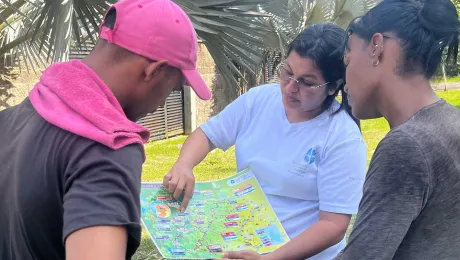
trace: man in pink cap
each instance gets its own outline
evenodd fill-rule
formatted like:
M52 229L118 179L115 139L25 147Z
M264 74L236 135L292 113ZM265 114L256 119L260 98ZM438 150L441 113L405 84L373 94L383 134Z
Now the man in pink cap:
M75 60L51 65L45 71L29 95L21 104L0 112L0 260L26 259L43 260L81 260L130 259L139 246L141 238L140 211L140 188L142 165L145 159L143 144L150 138L148 130L134 122L163 104L171 91L184 85L190 85L201 99L211 99L211 94L196 69L197 55L197 39L191 22L183 10L169 0L121 0L107 12L100 30L100 39L92 53L82 61Z

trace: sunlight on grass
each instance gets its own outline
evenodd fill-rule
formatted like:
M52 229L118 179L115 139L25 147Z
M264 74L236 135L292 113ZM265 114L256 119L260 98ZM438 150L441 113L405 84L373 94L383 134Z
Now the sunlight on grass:
M179 156L181 146L187 137L182 136L171 139L150 143L146 145L146 149L147 159L144 165L142 180L148 182L162 182L164 174L167 174ZM205 181L219 179L235 173L236 169L234 153L234 147L225 152L218 150L211 152L201 164L196 167L194 171L197 181Z
M182 136L176 138L150 143L146 145L146 149L147 159L144 165L143 172L143 181L156 182L161 182L164 176L170 169L179 155L181 146L187 137ZM197 181L217 180L235 173L236 169L234 153L234 147L225 152L217 150L209 154L205 160L195 169L194 173ZM368 151L368 162L369 162L380 140L388 133L389 129L388 123L382 118L378 119L368 120L361 122L363 136L366 142ZM147 233L143 230L143 234L141 246L133 260L162 259ZM452 90L444 92L442 91L436 93L443 99L460 109L460 90ZM353 217L347 236L350 233L354 219Z

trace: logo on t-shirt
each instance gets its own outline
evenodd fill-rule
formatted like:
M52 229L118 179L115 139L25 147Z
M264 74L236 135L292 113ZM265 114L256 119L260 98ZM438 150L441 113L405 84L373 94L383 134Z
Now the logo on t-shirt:
M316 150L312 148L310 148L306 154L304 158L304 159L307 163L311 164L315 162Z

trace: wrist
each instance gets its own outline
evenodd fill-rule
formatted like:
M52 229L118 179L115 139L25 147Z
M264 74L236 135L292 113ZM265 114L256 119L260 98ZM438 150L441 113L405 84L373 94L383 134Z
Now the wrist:
M275 254L273 253L267 253L269 254L265 254L261 256L261 260L273 260L280 259L282 258L277 258Z
M184 160L180 158L175 162L173 167L184 168L192 171L195 165L192 165L194 164L186 161L188 160Z

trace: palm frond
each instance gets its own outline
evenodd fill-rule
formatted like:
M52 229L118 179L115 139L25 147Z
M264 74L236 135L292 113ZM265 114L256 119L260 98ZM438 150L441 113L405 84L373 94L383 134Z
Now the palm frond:
M238 79L244 78L241 70L246 70L252 73L261 65L263 58L264 45L271 39L266 35L271 32L267 27L267 22L263 18L270 15L259 11L260 6L265 4L270 1L252 0L239 1L237 0L173 0L180 6L187 11L193 23L199 38L203 41L214 60L218 69L231 86L238 86Z
M0 24L0 36L2 39L0 46L0 53L16 60L15 62L10 62L13 66L23 61L28 69L29 65L33 68L38 64L47 64L51 62L55 62L68 60L69 49L71 42L76 41L79 46L86 36L94 42L97 38L96 31L94 28L98 28L103 16L109 5L105 0L93 0L89 1L81 0L62 0L58 1L52 0L17 0L8 4L2 12L8 15L9 29L6 29L4 24ZM12 1L2 0L3 3ZM34 61L42 61L44 58L44 62L31 62Z
M270 25L276 33L279 45L277 49L267 50L264 62L265 80L269 81L276 80L277 75L275 75L280 62L286 57L286 47L303 29L315 23L324 22L333 22L345 29L353 18L362 15L374 6L379 0L287 0L285 1L276 1L270 8L266 8L265 11L271 14Z
M281 56L275 53L272 60L277 61L280 57L284 57L287 44L309 24L324 21L333 21L342 26L346 25L354 17L361 15L375 4L379 0L209 0L173 0L187 12L193 23L199 39L203 40L215 62L218 69L231 86L237 88L241 80L245 80L245 73L258 73L266 60L267 53L280 52ZM15 66L21 62L28 68L59 61L67 60L71 44L80 47L89 41L95 43L100 23L110 4L117 0L0 0L0 37L0 55L4 55L4 61L8 59L10 65Z

